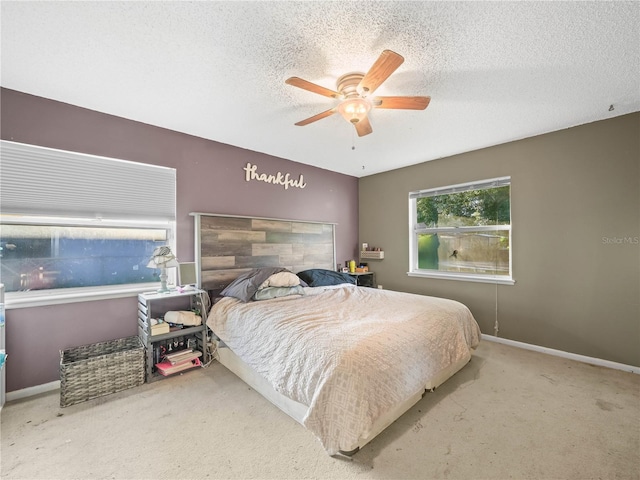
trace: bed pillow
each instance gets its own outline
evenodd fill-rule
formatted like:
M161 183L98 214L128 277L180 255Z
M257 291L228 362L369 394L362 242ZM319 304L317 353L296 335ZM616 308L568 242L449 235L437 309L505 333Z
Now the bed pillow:
M310 269L297 273L298 276L311 287L328 286L343 284L356 284L356 279L348 274L324 269Z
M277 273L273 274L259 286L259 289L270 287L291 287L295 286L300 285L300 278L292 272L288 271L284 271Z
M253 299L257 301L283 297L294 295L304 295L304 289L299 285L288 287L267 287L260 289L254 294Z
M264 267L262 268L253 269L246 273L242 274L220 292L219 296L228 297L233 297L238 299L245 303L251 300L254 295L259 288L271 275L289 270L281 267Z

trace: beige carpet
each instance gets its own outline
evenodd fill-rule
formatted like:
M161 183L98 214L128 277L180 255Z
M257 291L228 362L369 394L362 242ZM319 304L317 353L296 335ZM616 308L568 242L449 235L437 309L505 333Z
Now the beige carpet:
M159 382L62 409L57 392L10 403L1 410L1 478L6 479L288 479L319 478L348 479L639 479L640 458L640 375L605 369L485 341L475 354L472 362L435 392L427 395L412 409L350 459L328 457L312 434L267 402L219 364Z

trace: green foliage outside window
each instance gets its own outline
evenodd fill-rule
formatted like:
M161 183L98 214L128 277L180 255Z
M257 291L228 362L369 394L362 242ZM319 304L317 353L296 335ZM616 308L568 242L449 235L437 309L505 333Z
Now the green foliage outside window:
M489 189L476 190L419 198L417 202L417 220L419 224L423 224L428 227L465 226L497 225L510 223L510 215L509 186L503 186Z
M417 250L417 269L428 270L486 275L510 275L510 258L509 254L510 232L510 185L500 186L420 197L415 200L415 246Z

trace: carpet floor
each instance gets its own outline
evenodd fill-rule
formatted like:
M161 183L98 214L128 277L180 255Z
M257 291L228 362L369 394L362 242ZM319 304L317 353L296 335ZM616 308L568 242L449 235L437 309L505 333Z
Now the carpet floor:
M1 413L1 479L640 479L640 375L593 366L487 341L482 343L468 365L434 392L429 394L352 458L329 457L309 431L284 414L219 364L61 409L58 390L6 404Z

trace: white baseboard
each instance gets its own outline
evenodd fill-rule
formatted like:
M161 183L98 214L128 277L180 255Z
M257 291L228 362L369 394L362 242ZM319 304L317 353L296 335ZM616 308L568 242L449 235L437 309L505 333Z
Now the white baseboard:
M633 366L592 357L572 353L540 346L512 340L507 339L486 334L481 334L482 339L515 347L534 351L556 356L589 364L628 372L636 374L640 374L640 367Z
M610 361L549 348L517 341L507 339L486 334L481 334L482 339L515 347L534 351L560 357L585 363L628 372L636 374L640 374L640 367L633 366ZM6 393L6 402L14 401L58 389L60 388L60 380L48 383Z
M38 385L31 387L6 393L6 402L13 401L29 397L43 393L58 389L60 388L60 381L58 380L49 383Z

